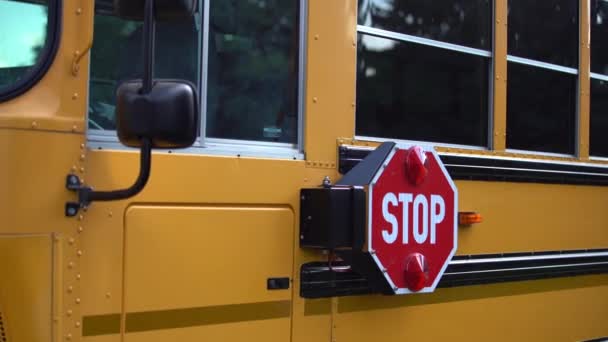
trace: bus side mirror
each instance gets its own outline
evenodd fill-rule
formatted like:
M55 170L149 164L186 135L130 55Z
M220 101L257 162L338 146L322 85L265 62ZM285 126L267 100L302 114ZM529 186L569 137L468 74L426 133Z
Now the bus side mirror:
M148 139L154 148L165 148L170 149L185 148L191 146L196 140L198 128L198 116L197 95L194 86L188 82L176 80L154 80L154 84L149 93L143 92L143 84L141 80L123 82L117 89L116 115L117 121L117 134L122 144L131 147L141 147L143 139Z
M196 0L114 0L115 10L125 19L131 16L144 19L143 30L143 61L144 71L141 80L128 81L121 84L117 91L117 101L116 112L118 137L124 145L140 148L140 171L135 181L129 188L107 191L99 191L85 185L76 174L68 174L66 178L66 188L78 194L78 202L67 202L65 206L65 215L69 217L76 216L80 209L88 207L93 201L112 201L130 198L141 192L146 185L150 176L152 153L152 148L166 148L173 149L189 147L196 141L198 122L198 102L195 88L188 82L176 80L154 80L155 24L159 17L169 20L194 14L196 4Z
M155 14L155 19L159 21L172 21L190 17L195 14L197 7L197 0L154 0ZM139 21L144 20L145 14L145 0L114 0L114 11L117 16L127 20L135 20Z

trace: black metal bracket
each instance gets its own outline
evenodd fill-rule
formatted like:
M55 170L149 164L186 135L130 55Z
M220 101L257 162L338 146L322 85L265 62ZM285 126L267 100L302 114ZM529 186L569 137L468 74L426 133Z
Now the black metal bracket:
M68 174L66 178L66 189L77 193L78 197L78 202L69 201L65 205L65 216L70 217L76 216L80 210L87 207L94 201L111 201L125 199L132 197L138 194L146 185L150 175L151 165L151 156L152 144L150 139L142 139L140 155L140 170L137 178L133 185L125 189L109 191L95 191L90 187L82 185L79 176L72 174Z

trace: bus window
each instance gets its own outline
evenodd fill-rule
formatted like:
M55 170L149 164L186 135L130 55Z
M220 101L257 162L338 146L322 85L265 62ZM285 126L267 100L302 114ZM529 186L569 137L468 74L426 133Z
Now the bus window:
M604 157L608 157L608 140L605 133L608 129L608 22L608 2L600 0L591 0L591 14L590 18L591 30L591 91L590 114L590 154L593 156Z
M0 93L2 93L27 77L29 73L37 64L44 48L47 40L48 5L46 1L24 1L0 0Z
M155 76L159 78L175 78L189 80L201 90L202 114L201 137L203 141L207 138L236 140L296 143L298 122L299 36L299 0L283 1L275 0L267 1L208 0L200 4L201 9L194 20L178 22L162 22L157 25L157 35ZM96 134L115 129L114 108L114 92L119 82L126 79L140 77L141 71L138 63L141 47L142 26L140 22L126 21L113 16L112 0L96 0L95 37L92 52L89 127ZM208 16L204 16L201 10L208 7Z
M407 1L359 0L357 88L356 132L357 136L422 141L438 143L488 147L489 113L489 99L492 42L491 38L492 4L490 0L451 0L447 3L434 1L418 0Z
M208 52L206 134L209 138L257 140L296 143L298 108L297 104L299 40L299 0L248 1L234 0L216 0L210 2L210 19Z
M578 0L509 0L508 24L507 131L507 147L512 149L573 155L575 153L578 67Z

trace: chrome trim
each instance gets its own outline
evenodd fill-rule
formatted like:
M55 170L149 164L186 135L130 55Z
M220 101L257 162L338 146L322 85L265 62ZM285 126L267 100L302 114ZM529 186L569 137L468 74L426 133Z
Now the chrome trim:
M574 75L578 75L578 69L557 65L555 64L538 61L531 59L519 57L511 55L507 55L507 61L525 65L537 67L550 70L566 73Z
M521 267L509 268L497 269L481 270L472 271L452 272L446 272L445 275L459 275L474 274L491 273L511 271L537 270L556 268L571 267L583 266L604 265L608 265L608 261L603 262L582 263L566 264L555 265L539 266ZM449 264L452 265L452 263Z
M415 36L366 26L362 25L357 25L357 32L375 36L378 37L391 39L404 42L416 43L419 44L443 49L453 51L490 58L492 57L492 52L490 51L449 43L439 41Z
M529 150L511 149L507 148L504 152L511 153L524 154L528 155L537 156L560 157L565 158L573 158L577 157L573 154L555 153L550 152L534 151Z
M210 0L204 0L202 6L203 21L202 25L203 29L202 36L202 46L200 84L200 96L199 94L200 102L200 131L198 135L201 142L204 142L206 135L207 109L208 72L208 60L209 38L209 4Z
M191 154L213 156L230 156L248 158L264 158L275 159L296 160L300 161L304 159L304 155L295 148L283 147L254 146L243 144L215 144L203 147L198 139L197 142L191 147L183 149L171 150L154 150L152 154ZM121 144L117 141L89 141L88 150L102 150L123 151L127 152L132 151L136 152L137 149L127 147Z
M306 93L305 80L307 72L307 65L306 61L307 51L307 43L306 39L307 35L308 5L308 0L300 0L299 31L299 52L298 85L298 107L297 140L297 149L302 153L304 153L304 132L305 122L304 124L306 105Z
M472 264L495 263L506 262L529 261L551 260L564 259L569 259L587 257L608 257L608 252L592 252L590 253L576 253L560 254L544 255L532 256L510 257L481 258L475 259L462 259L454 260L450 261L450 265L467 265Z
M573 161L563 161L527 158L503 156L488 154L486 155L469 153L449 152L439 152L440 157L445 156L464 157L468 158L487 159L492 159L527 162L571 166L587 166L591 167L604 168L608 169L608 164L591 163L587 162ZM373 151L376 147L372 146L360 146L356 145L342 144L341 146L352 149L369 151ZM590 157L591 160L608 161L608 157L603 158L601 157ZM571 158L573 156L567 156Z
M596 73L591 72L590 75L591 78L593 79L597 79L603 81L607 81L608 83L608 75L604 75Z
M515 171L537 172L541 173L564 174L571 174L591 176L595 176L608 177L608 174L595 173L579 172L568 171L554 170L536 169L526 168L515 168L492 166L483 166L460 164L452 164L446 163L445 166L450 167L455 167L477 169L504 170Z

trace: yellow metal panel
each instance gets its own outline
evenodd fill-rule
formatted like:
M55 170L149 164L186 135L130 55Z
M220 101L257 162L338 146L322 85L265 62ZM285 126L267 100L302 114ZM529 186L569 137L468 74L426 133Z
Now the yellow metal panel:
M506 118L507 106L507 39L508 0L494 0L494 44L493 67L494 71L493 94L493 129L492 146L494 150L504 151L506 147L507 122Z
M267 291L266 282L268 277L292 277L293 248L290 242L293 237L294 217L292 209L279 207L260 207L190 206L178 207L134 206L129 209L126 215L125 266L125 311L131 312L212 306L219 305L287 300L291 298L291 290Z
M107 202L98 207L98 203L94 203L84 215L84 220L79 222L79 234L81 241L82 256L80 257L82 277L86 285L81 289L83 301L81 307L84 316L117 313L122 310L122 301L123 235L124 202ZM95 180L92 185L97 186ZM123 178L129 178L126 174Z
M414 341L579 341L608 335L606 320L608 316L608 276L593 276L587 277L467 287L437 290L436 294L395 297L378 296L340 299L339 312L336 318L336 341Z
M457 254L475 254L513 252L605 248L608 244L608 235L605 230L608 220L608 212L605 207L608 202L608 188L602 187L495 182L456 181L459 192L459 211L478 211L483 217L484 222L470 227L460 227Z
M356 13L357 1L351 0L343 1L311 0L307 3L309 7L307 46L305 140L305 150L307 159L332 163L336 161L336 137L353 137L355 127L355 103L356 39Z
M52 281L53 249L51 235L16 236L0 236L0 293L0 313L4 333L8 342L30 342L51 341L52 335Z
M122 341L122 336L118 334L114 335L109 335L97 336L83 337L82 340L84 342L117 342Z
M590 104L590 7L589 0L579 0L580 6L580 33L579 70L578 119L578 139L577 143L578 149L578 157L583 160L589 159Z
M74 200L74 195L65 189L65 176L71 171L72 167L76 170L79 163L79 156L85 151L80 148L82 141L82 136L71 134L58 134L46 132L38 132L22 130L9 130L0 128L0 184L0 213L3 223L0 227L0 233L32 233L60 231L68 226L72 229L76 224L73 219L67 219L64 215L64 203L68 200Z
M145 342L178 341L220 341L224 342L249 341L257 341L282 342L289 341L290 326L290 322L289 318L284 318L260 321L256 321L254 325L250 322L231 323L226 324L165 330L151 331L125 334L124 342Z

